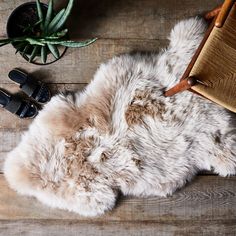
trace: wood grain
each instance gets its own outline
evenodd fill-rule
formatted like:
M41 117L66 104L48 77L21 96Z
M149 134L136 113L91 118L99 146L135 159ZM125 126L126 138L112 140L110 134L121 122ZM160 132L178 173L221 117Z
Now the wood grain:
M109 59L116 55L137 51L157 51L165 46L166 46L166 40L146 40L132 39L128 40L124 39L98 39L95 43L88 47L77 49L68 49L62 59L50 65L44 66L38 66L27 62L19 55L14 56L15 50L11 45L3 46L0 51L0 63L1 67L0 80L0 84L8 83L10 82L7 76L9 72L12 68L19 67L24 69L29 73L33 73L36 77L51 83L88 83L92 79L94 74L101 63L105 62ZM3 58L8 58L7 61ZM9 57L9 54L13 56Z
M221 28L214 27L195 63L189 75L196 77L208 86L198 84L192 87L192 89L207 98L232 111L236 113L236 103L235 99L236 93L236 44L236 4L231 9L229 14L224 24Z
M187 17L199 15L223 2L218 0L210 1L194 0L196 1L180 0L176 1L170 0L169 1L163 0L122 0L116 1L104 0L100 0L98 5L98 0L92 0L88 1L84 0L77 0L77 3L74 9L74 13L69 24L70 28L74 29L71 34L72 38L85 37L92 37L96 36L100 38L123 38L156 39L157 37L160 39L164 39L176 22Z
M151 221L164 223L167 222L185 220L200 221L204 218L205 221L215 221L223 219L229 221L236 220L236 177L224 178L216 176L198 176L184 188L178 191L171 197L166 198L152 197L144 199L145 198L120 197L117 207L113 211L106 214L104 216L90 219L89 222L104 221L104 222L115 221L123 221L121 222L132 221L136 222L143 221ZM3 220L15 219L13 220L28 219L65 219L70 220L74 219L82 221L87 221L88 219L80 216L74 213L70 213L66 211L55 209L51 209L43 205L34 199L18 195L8 187L3 175L0 175L0 219Z
M187 77L186 79L182 79L179 83L172 88L168 90L165 92L165 96L172 96L177 93L182 92L189 89L198 82L197 81L194 77Z
M1 139L0 148L0 172L1 174L2 170L3 163L6 157L7 152L11 151L19 142L21 137L22 132L28 129L28 127L32 121L31 119L19 119L18 117L13 115L1 107L0 109L1 114L0 119L0 141ZM58 84L48 84L48 86L53 94L56 94L60 92L69 91L80 91L88 84L67 84L61 83L63 84L56 83ZM11 94L16 94L23 99L27 97L21 92L19 92L19 86L15 84L3 84L2 83L1 88L7 91Z
M18 132L27 129L32 120L30 119L20 119L3 108L0 108L1 115L0 118L0 132L7 131L13 131ZM57 94L61 92L69 91L73 92L78 91L82 91L87 84L81 84L83 83L75 84L71 84L59 83L55 84L47 83L48 86L53 95ZM1 84L1 89L5 90L9 94L20 97L18 98L20 99L30 99L22 92L17 84ZM39 109L43 108L37 104L38 109ZM0 146L0 153L1 151L1 144ZM32 102L34 102L33 99Z
M120 39L166 39L166 36L177 21L189 17L198 15L206 12L220 4L222 4L222 0L209 0L205 1L201 0L180 0L176 1L172 0L121 0L117 1L105 0L76 0L72 15L69 20L68 26L70 30L72 38L88 38L92 37ZM2 35L4 35L7 18L15 7L29 0L9 0L0 2L0 31ZM56 9L63 8L68 0L61 0L56 2ZM42 2L47 2L47 0L43 0Z
M218 6L205 14L204 17L204 19L208 20L212 20L215 16L217 16L220 11L222 7L222 5Z
M215 26L220 28L221 27L222 27L225 21L225 20L227 17L233 4L234 4L235 0L225 0L222 6L222 8L217 17L215 22Z
M27 129L29 125L32 121L31 119L20 119L3 108L0 108L1 113L0 120L0 133L3 132L10 132L9 134L13 132L19 132ZM83 83L77 84L66 84L62 83L52 84L47 83L48 86L53 95L57 94L61 92L70 91L72 92L77 91L82 91L87 84L81 84ZM18 85L14 84L1 84L1 88L9 93L19 97L19 99L28 99L25 94L21 91L20 90ZM42 109L42 107L37 104L38 110ZM0 146L0 153L1 151L1 144ZM33 99L32 102L34 102Z
M172 235L178 236L201 235L236 235L236 177L226 178L209 175L198 176L195 180L169 198L160 198L154 197L143 199L121 197L116 208L111 212L102 217L90 219L81 217L76 214L56 209L51 209L43 205L34 199L20 196L9 188L2 174L0 176L0 236L20 235L24 236L39 235L47 236L98 235L133 235L137 236ZM80 49L69 49L64 57L54 64L46 66L35 66L24 61L19 55L15 56L13 47L9 45L0 49L0 87L12 93L18 93L18 86L7 79L7 74L12 68L17 67L32 73L35 78L47 82L54 93L65 89L73 91L83 89L90 81L99 65L115 55L137 51L157 51L168 44L167 37L175 23L182 19L204 13L222 3L222 0L181 0L177 1L171 0L121 0L117 1L105 0L77 0L68 24L71 38L76 39L85 39L95 37L100 38L97 42L89 47ZM0 174L2 171L2 165L7 152L13 149L19 141L21 133L28 128L31 121L21 120L0 108ZM14 8L27 0L0 1L0 35L4 37L7 18ZM64 6L67 0L56 1L56 8L58 9Z
M207 221L202 218L200 221L187 221L183 220L177 221L168 221L163 223L152 221L144 222L146 221L134 222L129 221L125 222L83 222L75 220L30 220L8 221L1 221L0 226L0 236L13 236L17 235L28 236L36 235L41 236L81 236L79 235L88 236L153 236L188 236L192 235L199 236L224 236L226 235L231 236L236 235L235 221L229 220L213 220Z

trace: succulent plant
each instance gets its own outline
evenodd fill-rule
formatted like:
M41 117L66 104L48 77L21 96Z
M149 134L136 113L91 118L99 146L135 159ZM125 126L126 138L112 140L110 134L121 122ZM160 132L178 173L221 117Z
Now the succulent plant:
M41 56L41 60L44 65L47 61L47 56L50 52L57 60L60 56L59 46L77 48L87 46L95 41L96 39L92 39L85 41L80 42L76 41L68 40L67 35L68 31L65 27L65 23L67 19L71 12L75 0L69 0L68 5L56 14L54 14L53 7L53 0L49 0L48 6L46 14L43 14L42 4L41 4L40 0L36 0L37 12L38 17L38 21L32 25L24 26L23 33L24 31L25 36L12 38L0 39L0 47L5 45L11 43L16 47L16 52L21 52L22 56L24 56L30 52L30 54L28 58L29 62L32 62L36 56ZM28 49L31 48L31 50Z

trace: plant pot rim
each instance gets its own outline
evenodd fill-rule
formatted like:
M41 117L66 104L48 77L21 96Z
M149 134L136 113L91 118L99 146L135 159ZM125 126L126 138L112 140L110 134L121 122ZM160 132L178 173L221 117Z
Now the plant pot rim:
M11 34L12 30L11 28L12 24L11 22L14 22L14 18L17 14L19 12L25 9L26 9L31 6L35 7L37 6L36 2L30 1L25 3L24 3L16 7L11 13L8 18L6 27L7 37L10 38L9 35ZM45 63L35 62L34 61L30 62L31 64L40 65L48 65L53 63L57 61L63 57L66 52L67 48L68 47L64 47L64 49L60 55L60 57L51 61ZM20 55L27 61L29 62L29 57L27 55L23 55L22 52L19 51ZM47 9L48 8L48 4L44 3L40 3ZM15 48L16 48L13 44L11 45ZM36 56L39 57L41 56Z
M64 47L64 49L62 53L60 54L59 58L56 59L56 58L53 60L49 62L44 63L38 62L33 62L35 61L29 62L29 57L27 55L23 55L21 51L20 54L22 57L23 58L28 62L32 64L37 65L44 66L49 65L59 60L63 57L66 52L68 48L66 47Z
M37 2L31 1L29 2L28 2L21 4L14 9L9 16L7 20L6 30L7 34L7 37L9 37L9 32L11 31L10 28L10 23L8 23L12 20L10 19L14 19L14 15L17 14L15 13L26 7L32 5L37 6L36 3ZM47 8L48 8L48 4L44 3L41 3L41 5L42 5Z

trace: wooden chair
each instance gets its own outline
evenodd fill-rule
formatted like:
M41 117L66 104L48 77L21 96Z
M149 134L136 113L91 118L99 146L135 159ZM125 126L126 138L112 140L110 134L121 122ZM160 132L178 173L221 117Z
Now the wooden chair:
M225 0L223 5L206 14L205 18L212 21L201 43L182 77L177 85L165 92L165 96L171 96L177 93L185 90L189 90L198 94L236 113L236 3L232 0Z

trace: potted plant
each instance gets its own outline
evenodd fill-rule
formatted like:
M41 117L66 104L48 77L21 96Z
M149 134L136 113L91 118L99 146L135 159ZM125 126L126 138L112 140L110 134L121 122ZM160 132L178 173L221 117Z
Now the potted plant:
M77 48L87 46L95 41L97 39L93 39L81 42L68 40L68 30L65 26L66 21L71 12L75 0L69 0L68 5L56 14L53 9L53 0L49 0L48 5L42 3L38 0L35 2L30 2L21 5L13 11L8 20L7 29L8 38L4 39L0 39L0 47L10 43L16 48L16 53L20 53L25 59L32 63L39 64L49 64L59 59L64 54L66 47L75 47ZM42 63L39 63L40 59Z

